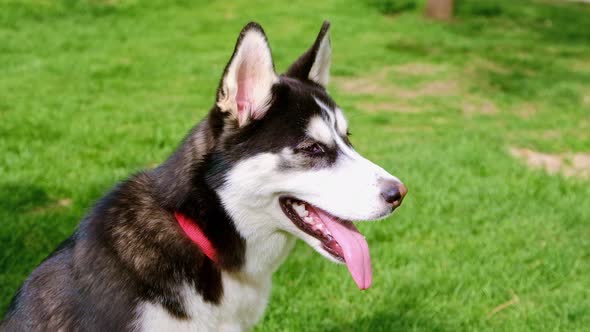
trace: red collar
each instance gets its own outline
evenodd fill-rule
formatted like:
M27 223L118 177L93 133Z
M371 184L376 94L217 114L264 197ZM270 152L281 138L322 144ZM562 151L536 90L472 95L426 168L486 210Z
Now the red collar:
M176 219L183 230L186 234L201 250L209 259L216 263L218 262L217 253L215 249L200 227L199 227L195 221L187 217L179 212L174 213Z

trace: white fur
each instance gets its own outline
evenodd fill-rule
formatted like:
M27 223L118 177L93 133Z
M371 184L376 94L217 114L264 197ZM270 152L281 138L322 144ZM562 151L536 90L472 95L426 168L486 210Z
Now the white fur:
M329 83L330 73L331 52L331 48L329 34L327 31L322 40L321 40L319 48L308 76L309 79L325 87Z
M309 121L307 129L307 135L312 138L330 147L336 145L333 137L333 133L329 125L319 116L313 116Z
M135 326L135 331L148 332L173 331L178 332L201 331L205 332L212 331L235 332L249 330L261 317L267 304L271 286L270 274L263 277L252 279L243 275L223 272L222 274L223 296L220 304L216 305L205 302L200 294L196 293L194 289L185 284L179 287L187 311L189 315L189 319L179 319L171 315L161 305L145 302L138 306L138 320Z
M137 314L136 331L146 332L169 331L176 331L180 332L187 331L214 331L218 325L218 310L212 305L204 301L202 297L192 288L187 285L181 285L179 289L183 298L186 310L191 316L189 320L180 320L170 315L168 311L159 304L145 302L139 305Z
M276 196L271 185L265 181L270 180L268 175L277 169L280 159L278 155L267 153L263 153L238 164L228 175L227 184L220 190L219 194L223 204L231 216L238 231L246 241L246 254L245 265L242 269L243 273L253 278L274 272L287 256L294 244L294 239L281 229L272 226L275 216L268 212L274 210L269 207L274 207Z
M339 134L345 136L343 135L347 135L348 125L347 121L341 109L337 108L336 108L334 112L335 114L336 128Z

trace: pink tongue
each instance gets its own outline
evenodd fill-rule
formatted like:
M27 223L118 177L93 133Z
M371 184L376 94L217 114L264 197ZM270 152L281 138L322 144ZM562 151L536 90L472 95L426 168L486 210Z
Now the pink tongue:
M342 249L345 262L357 286L362 290L369 288L372 282L372 274L370 257L368 245L364 237L357 229L352 222L335 220L334 217L319 209L314 210L319 216L334 238L338 243Z

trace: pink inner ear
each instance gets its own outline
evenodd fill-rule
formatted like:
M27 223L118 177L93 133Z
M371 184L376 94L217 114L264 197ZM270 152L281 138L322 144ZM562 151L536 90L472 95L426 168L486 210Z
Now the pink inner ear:
M250 91L252 81L249 79L238 80L238 89L236 99L238 111L238 122L240 126L244 125L247 121L247 119L251 117L252 109L252 105L250 97L248 92Z
M252 99L251 93L254 87L253 84L253 80L249 77L247 67L249 66L246 64L242 64L238 72L237 83L237 92L236 99L238 110L238 118L241 124L249 117L251 116Z

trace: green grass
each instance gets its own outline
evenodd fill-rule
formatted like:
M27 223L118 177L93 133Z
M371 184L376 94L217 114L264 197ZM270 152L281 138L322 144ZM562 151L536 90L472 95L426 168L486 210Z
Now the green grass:
M400 8L389 1L292 1L287 5L244 0L235 2L153 1L84 1L2 0L0 6L0 266L0 312L5 310L11 296L30 271L63 239L71 233L90 205L115 183L138 169L153 166L170 154L192 124L202 119L213 102L216 85L241 27L250 20L260 21L268 33L278 70L282 70L311 44L323 19L332 20L333 68L334 83L329 90L349 115L353 142L358 150L404 180L410 190L403 207L385 222L360 225L371 246L374 274L373 288L359 292L344 267L329 263L301 243L274 277L272 299L257 331L583 331L590 325L590 181L532 170L507 152L513 146L551 153L590 152L590 6L559 1L459 1L454 22L434 23L421 17L422 3L403 7L392 16L383 15L384 8ZM373 94L348 91L344 83L362 79L377 82L391 90ZM399 89L415 91L438 81L453 87L446 91L428 91L416 96L399 96ZM494 308L514 298L519 301L488 317ZM399 69L410 64L428 68L417 73ZM380 103L385 110L376 111L364 106Z

